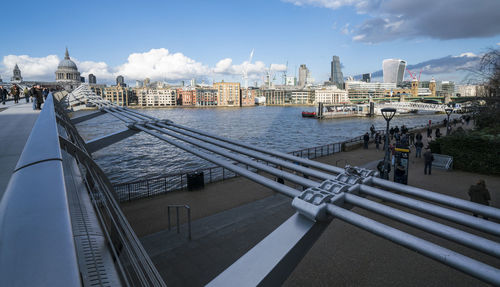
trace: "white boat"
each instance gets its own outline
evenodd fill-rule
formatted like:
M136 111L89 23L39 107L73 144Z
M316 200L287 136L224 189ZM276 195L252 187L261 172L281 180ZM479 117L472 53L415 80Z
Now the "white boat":
M265 105L266 103L266 98L263 96L259 97L255 97L255 104L258 105Z

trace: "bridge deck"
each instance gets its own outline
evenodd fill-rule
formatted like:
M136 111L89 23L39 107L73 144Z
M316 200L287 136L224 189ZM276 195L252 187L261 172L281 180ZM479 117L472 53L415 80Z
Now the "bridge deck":
M11 100L4 105L0 104L0 181L0 200L3 195L12 174L21 154L35 122L38 117L39 111L33 111L31 103L26 103L24 99L21 99L19 104L15 104Z

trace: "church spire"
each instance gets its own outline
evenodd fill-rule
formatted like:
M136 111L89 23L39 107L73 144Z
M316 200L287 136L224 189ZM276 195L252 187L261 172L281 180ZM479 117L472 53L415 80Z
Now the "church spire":
M65 59L69 60L70 59L68 51L68 48L66 47L65 55Z

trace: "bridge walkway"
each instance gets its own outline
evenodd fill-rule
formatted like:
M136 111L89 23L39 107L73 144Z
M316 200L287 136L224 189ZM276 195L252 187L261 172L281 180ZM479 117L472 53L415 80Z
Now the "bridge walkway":
M33 126L39 115L40 111L34 111L32 108L32 103L26 103L23 97L18 105L11 101L6 102L6 105L0 104L0 188L0 199L1 199L21 154L25 144L32 130Z

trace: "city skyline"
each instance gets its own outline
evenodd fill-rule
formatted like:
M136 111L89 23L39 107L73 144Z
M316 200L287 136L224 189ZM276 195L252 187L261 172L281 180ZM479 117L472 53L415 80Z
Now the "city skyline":
M89 73L95 74L99 83L113 83L117 75L123 75L128 83L147 78L172 82L194 78L208 82L221 80L242 82L241 71L248 68L249 83L261 82L269 66L275 73L276 82L281 84L283 71L288 61L287 75L298 75L298 66L306 64L317 84L328 80L330 73L330 62L333 55L340 56L344 77L380 71L383 59L398 58L405 60L410 66L438 59L440 66L422 66L422 80L441 75L443 80L462 81L464 72L456 73L457 69L473 68L481 53L500 44L500 20L496 17L500 2L491 0L483 0L473 5L465 1L451 0L436 3L425 1L417 4L406 1L368 1L288 0L284 1L223 2L209 3L198 1L165 4L152 1L137 3L130 1L98 3L90 0L86 5L59 2L41 3L27 1L26 13L36 15L20 22L7 12L4 27L4 42L0 48L0 76L5 81L11 78L14 65L18 64L26 80L53 80L55 70L67 47L80 72L87 78ZM250 52L255 49L252 64L247 64ZM5 3L8 12L15 8L15 3ZM398 14L395 21L389 22L390 16ZM466 22L474 16L478 23ZM376 33L368 28L380 26ZM441 13L443 17L430 18Z

